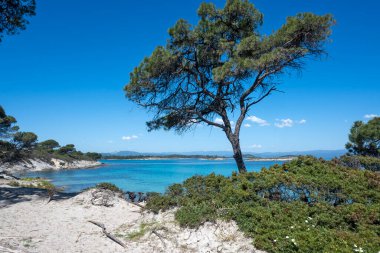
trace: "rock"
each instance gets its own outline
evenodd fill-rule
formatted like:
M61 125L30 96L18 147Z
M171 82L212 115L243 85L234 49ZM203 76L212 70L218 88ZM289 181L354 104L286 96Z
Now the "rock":
M28 159L16 162L17 163L6 163L0 165L0 171L6 171L11 173L15 173L29 171L57 170L68 169L76 169L89 168L101 166L102 163L95 161L82 160L66 161L54 158L49 161L45 161L38 159Z
M121 193L117 193L107 189L98 189L94 188L96 189L90 189L86 191L83 192L75 197L74 197L73 201L78 204L83 205L87 207L95 206L99 206L112 207L118 205L121 201L125 201Z

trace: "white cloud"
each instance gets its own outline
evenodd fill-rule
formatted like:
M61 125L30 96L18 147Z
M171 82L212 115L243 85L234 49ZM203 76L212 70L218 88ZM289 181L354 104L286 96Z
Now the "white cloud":
M213 121L216 123L221 124L223 125L224 123L222 119L221 118L217 118Z
M252 127L250 126L252 125L247 123L243 125L244 127L248 128Z
M132 139L136 139L139 137L137 135L133 135L131 136L122 136L122 140L127 141L134 140Z
M283 119L277 120L280 122L276 123L275 122L275 126L279 128L290 127L292 127L294 125L294 121L293 120L288 118L289 119Z
M248 116L246 120L250 121L259 125L260 126L266 126L270 125L266 120L259 118L255 116Z
M250 148L257 149L263 148L262 147L262 145L258 144L254 144L250 146Z
M305 124L307 122L305 121L307 120L303 119L299 121L298 120L298 124Z
M222 119L223 118L217 118L214 120L214 124L215 123L219 124L224 125L224 123ZM230 121L231 127L234 128L235 128L235 122L234 121Z
M273 125L277 126L275 127L281 128L288 127L292 127L296 124L306 124L307 121L305 119L297 120L293 120L289 118L285 119L276 119L276 121L279 121Z
M375 118L376 117L380 117L380 115L374 114L366 114L364 117L364 118L369 119Z

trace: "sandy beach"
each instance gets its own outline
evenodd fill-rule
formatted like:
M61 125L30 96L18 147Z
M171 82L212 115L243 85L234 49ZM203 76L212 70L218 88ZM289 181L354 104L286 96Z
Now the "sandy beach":
M180 228L174 220L174 210L158 214L143 212L141 207L129 203L119 195L108 190L102 190L94 189L78 194L57 193L48 204L47 191L39 189L4 186L4 178L0 183L0 252L46 253L53 252L149 252L260 252L253 247L252 240L245 237L238 229L235 223L218 221L217 224L206 223L197 229ZM124 247L107 237L100 227L90 222L103 223L107 232L126 246Z

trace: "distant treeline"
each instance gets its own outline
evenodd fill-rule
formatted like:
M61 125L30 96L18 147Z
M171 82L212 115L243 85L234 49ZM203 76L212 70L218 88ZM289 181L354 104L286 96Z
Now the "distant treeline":
M218 159L224 159L228 157L220 156L198 155L186 155L174 154L172 155L152 155L154 156L148 155L137 155L129 156L109 155L104 155L103 154L102 159L108 160L106 159L128 160L151 159L207 159L211 160Z
M150 159L209 159L207 160L224 159L233 158L232 156L228 156L206 155L184 155L180 154L164 155L106 155L102 154L102 159L107 160L107 159L126 160ZM264 158L249 154L243 156L244 158L251 159L269 159L271 158ZM279 158L288 158L297 157L295 156L289 155L287 156L274 157L271 159Z
M101 154L90 152L84 153L76 149L74 144L69 144L62 146L55 140L51 139L42 142L38 142L38 136L32 132L25 132L19 131L19 127L17 125L17 121L13 116L7 115L2 106L0 106L0 164L3 163L16 162L23 159L31 159L35 158L47 161L49 161L53 158L69 161L80 160L97 160L101 158Z

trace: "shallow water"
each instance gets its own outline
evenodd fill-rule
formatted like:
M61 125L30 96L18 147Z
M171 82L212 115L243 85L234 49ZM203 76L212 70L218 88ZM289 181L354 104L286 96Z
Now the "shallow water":
M103 160L104 166L98 168L71 170L27 173L25 176L32 177L42 177L50 179L56 186L64 187L65 192L77 192L101 182L109 182L114 184L126 191L145 192L164 192L166 187L174 183L179 183L194 175L206 175L212 173L230 176L233 171L236 171L236 165L233 159L221 160L222 161L212 160L188 159L169 159L167 160ZM281 164L284 162L264 161L246 161L247 171L260 171L263 167L267 168L275 163Z

